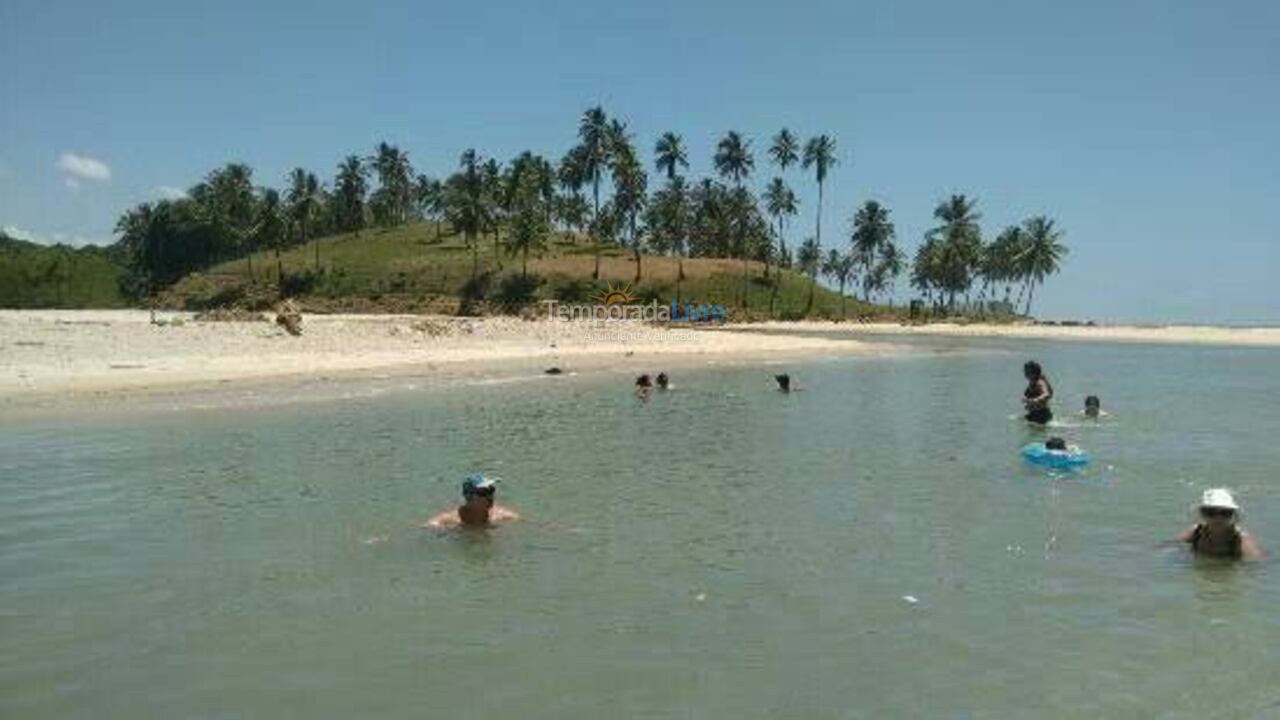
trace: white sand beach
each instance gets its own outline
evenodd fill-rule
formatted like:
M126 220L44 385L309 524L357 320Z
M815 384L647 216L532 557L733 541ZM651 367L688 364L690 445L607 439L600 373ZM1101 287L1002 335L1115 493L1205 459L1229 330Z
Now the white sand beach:
M606 368L644 371L648 360L661 358L663 363L766 360L793 357L894 354L903 350L882 339L871 343L862 336L921 335L1260 346L1280 347L1280 329L1267 329L951 325L914 326L821 322L767 323L702 330L614 322L599 324L497 317L484 319L405 315L307 315L301 337L292 337L272 322L200 322L188 313L160 313L154 325L148 312L139 310L51 311L0 311L0 400L12 402L24 399L155 390L285 378L318 378L394 372L428 374L462 373L483 374L514 367L522 370Z
M114 311L0 311L0 400L168 389L271 379L353 376L375 373L485 373L514 368L543 370L555 366L569 371L592 367L643 368L647 359L663 358L663 362L761 359L793 356L878 354L895 351L890 345L836 337L810 337L656 327L636 322L593 323L519 319L514 317L476 318L400 315L306 315L301 337L293 337L272 322L216 322L195 320L190 313L157 313L158 325L145 310Z

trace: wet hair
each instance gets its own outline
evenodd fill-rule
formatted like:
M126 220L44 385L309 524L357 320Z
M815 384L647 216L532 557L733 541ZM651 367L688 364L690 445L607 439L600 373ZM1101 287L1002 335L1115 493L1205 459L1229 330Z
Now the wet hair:
M1085 407L1100 407L1100 400L1098 396L1094 395L1090 395L1085 398Z
M788 391L790 390L790 376L786 373L774 375L774 378L781 390Z
M1067 450L1067 445L1064 439L1057 437L1051 437L1045 441L1045 447L1050 450L1056 450L1063 451Z
M658 386L662 388L666 388L669 383L669 378L666 372L660 372L656 378L656 382Z
M1042 366L1036 361L1032 360L1026 362L1023 367L1024 375L1032 379L1037 379L1043 376Z
M652 386L652 382L649 374L646 373L638 376L635 382L636 387L647 388Z

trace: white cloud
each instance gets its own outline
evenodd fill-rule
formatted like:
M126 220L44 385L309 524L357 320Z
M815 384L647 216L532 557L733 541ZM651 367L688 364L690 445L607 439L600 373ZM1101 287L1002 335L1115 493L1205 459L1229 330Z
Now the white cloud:
M40 242L35 235L18 227L9 225L0 227L0 232L14 239L30 242Z
M105 182L111 178L111 169L106 163L94 158L65 151L60 157L56 165L57 169L65 174L64 181L67 186L73 189L80 187L81 181Z
M82 247L86 245L105 245L111 242L74 234L56 232L47 236L39 234L11 225L4 225L0 230L6 235L15 239L45 245L63 244L75 247Z
M172 200L183 198L187 195L185 191L179 188L171 186L161 185L151 189L150 194L152 197L163 200L165 199Z

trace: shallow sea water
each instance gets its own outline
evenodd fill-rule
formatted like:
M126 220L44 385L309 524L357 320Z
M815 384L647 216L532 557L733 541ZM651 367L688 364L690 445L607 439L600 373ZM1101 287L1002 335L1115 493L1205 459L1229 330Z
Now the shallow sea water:
M931 339L906 342L918 352L904 356L681 370L671 391L637 402L628 377L612 373L440 387L407 379L352 384L348 397L197 409L181 405L0 419L0 716L8 718L197 717L694 717L931 718L1280 716L1280 568L1271 560L1245 565L1193 560L1166 541L1190 522L1190 507L1206 485L1229 484L1244 505L1244 521L1274 558L1280 551L1280 353L1275 350ZM1095 463L1079 473L1053 473L1023 463L1019 447L1042 436L1018 420L1021 361L1040 358L1057 390L1058 433L1090 451ZM502 477L501 499L526 518L486 533L425 531L414 525L456 502L460 478L477 469ZM1092 392L1113 415L1096 424L1072 416ZM776 393L771 373L790 370L802 392Z

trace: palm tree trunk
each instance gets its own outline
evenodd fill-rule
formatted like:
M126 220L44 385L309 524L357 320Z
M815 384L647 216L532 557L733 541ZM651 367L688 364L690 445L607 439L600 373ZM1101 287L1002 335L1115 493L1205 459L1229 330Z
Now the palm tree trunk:
M819 194L816 217L816 236L815 236L818 249L821 250L821 219L823 200L823 181L818 181L819 190Z
M748 307L749 277L748 276L749 268L747 255L744 248L743 259L743 281L741 306L745 309Z
M279 236L277 236L277 241L275 245L275 258L277 262L277 282L278 292L282 287L282 264L280 255Z
M842 319L847 319L846 302L847 298L845 294L845 284L843 281L840 283L841 305L841 315Z
M1029 287L1027 295L1027 300L1024 315L1030 317L1030 310L1034 293L1035 285L1036 284L1034 279L1029 281Z
M528 243L523 246L522 271L522 278L526 278L527 275Z
M810 275L810 284L807 302L805 310L806 316L812 309L814 299L814 295L816 287L816 278Z
M682 306L682 299L681 292L682 282L684 278L683 265L683 257L678 255L678 268L676 288L677 290L677 296L676 300L678 305Z
M600 273L600 241L597 235L599 222L599 179L597 174L593 179L593 212L591 237L594 247L595 262L593 274L593 279L599 279Z

